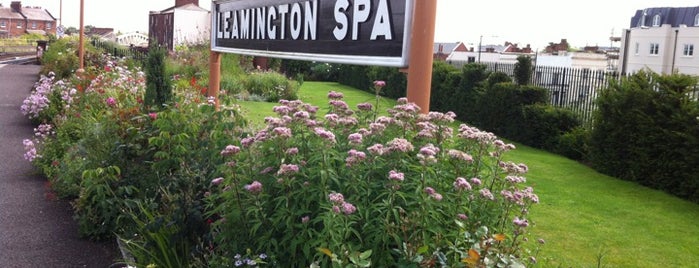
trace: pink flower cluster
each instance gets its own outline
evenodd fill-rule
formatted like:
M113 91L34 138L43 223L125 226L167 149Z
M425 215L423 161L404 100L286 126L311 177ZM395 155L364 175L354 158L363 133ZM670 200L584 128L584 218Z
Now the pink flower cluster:
M289 175L294 174L299 172L299 166L294 164L281 164L280 168L277 173L277 175Z
M261 193L263 189L263 185L258 181L253 181L252 183L244 186L244 189L249 192L253 194L257 194Z
M348 152L348 156L345 160L346 165L347 167L351 167L357 164L366 159L366 155L364 152L355 150L356 149L352 149Z
M333 205L332 209L334 213L339 213L341 212L347 215L353 214L356 210L356 207L352 204L344 200L344 197L341 193L337 193L333 192L328 195L328 199Z
M428 194L429 196L433 198L437 201L441 201L443 198L443 196L439 193L438 193L431 187L425 187L424 192Z
M389 170L389 174L388 178L391 180L402 182L404 179L404 173L398 172L395 170L391 170L390 172Z
M241 149L240 148L240 147L233 145L227 145L224 150L223 150L220 152L221 156L225 156L224 157L233 155L239 153Z

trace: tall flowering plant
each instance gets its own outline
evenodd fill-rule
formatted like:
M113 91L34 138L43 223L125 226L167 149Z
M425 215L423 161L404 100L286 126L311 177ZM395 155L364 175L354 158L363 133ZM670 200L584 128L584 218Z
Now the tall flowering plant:
M386 267L401 264L418 264L425 267L440 265L458 266L503 265L522 265L528 257L522 247L530 225L529 208L539 200L532 187L526 186L527 165L503 161L503 154L515 148L492 134L467 125L453 129L455 114L434 112L422 114L417 106L403 98L389 112L390 116L381 116L367 122L356 118L367 114L360 106L357 113L342 100L342 93L329 92L330 113L319 119L318 108L302 102L281 100L274 110L278 116L266 118L267 127L222 149L220 155L226 164L220 167L221 176L212 180L207 199L214 243L210 248L211 261L233 260L235 255L250 249L268 254L270 263L285 266L315 266L346 265Z

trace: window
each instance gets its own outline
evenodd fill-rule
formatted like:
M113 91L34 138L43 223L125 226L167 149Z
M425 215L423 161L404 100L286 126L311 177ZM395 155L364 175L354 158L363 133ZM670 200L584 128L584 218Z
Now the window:
M694 22L694 26L699 26L699 14L697 14L696 16L695 14Z
M639 43L635 43L635 55L638 55L639 54L639 50L640 46Z
M650 52L649 50L650 55L658 55L659 53L659 44L657 43L651 43L650 46Z
M3 21L0 21L0 28L6 28L6 23L3 19Z
M48 30L52 28L52 23L51 22L47 22L46 25L46 29Z
M475 63L476 59L476 57L469 56L467 59L467 62L470 63Z
M693 52L694 48L693 44L684 44L683 55L686 56L693 56Z
M36 22L32 22L31 28L34 29L38 28L37 27L37 23Z
M661 16L658 14L656 14L653 18L653 22L652 26L655 27L659 27L661 23Z
M23 26L22 22L17 22L16 27L17 29L18 27L18 29L23 27Z

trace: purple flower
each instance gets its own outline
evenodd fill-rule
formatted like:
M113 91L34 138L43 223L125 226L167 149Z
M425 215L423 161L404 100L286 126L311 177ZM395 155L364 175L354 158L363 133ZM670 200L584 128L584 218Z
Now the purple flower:
M244 186L244 189L253 194L258 194L262 192L263 185L258 181L253 181L252 183Z
M363 137L362 134L356 133L351 133L348 138L350 143L353 144L361 144L362 142Z
M219 185L223 182L224 178L220 177L216 178L211 181L211 184L215 185Z
M467 215L462 213L463 214L459 214L457 215L460 220L467 220L468 218L468 216Z
M309 222L310 218L309 216L305 216L301 218L301 222L304 223L304 224Z
M223 150L219 153L223 156L228 156L236 154L239 152L240 152L240 147L233 145L227 145L224 150Z
M437 192L431 187L425 187L424 192L428 194L428 195L432 195Z
M386 84L386 82L381 80L376 80L378 81L374 81L373 83L375 87L379 87L380 88L385 86Z
M404 179L404 173L398 172L394 170L390 170L392 171L389 171L389 176L387 177L391 180L399 181L403 181Z
M436 201L440 201L444 198L443 197L442 195L438 193L435 193L430 196L435 199Z
M280 167L279 172L278 170L277 175L287 175L296 173L300 170L299 169L298 165L292 164L282 164Z
M342 202L342 207L341 209L344 214L347 215L353 214L356 210L356 207L352 204L348 202L344 202L343 204Z
M494 196L493 195L490 191L491 190L486 189L482 189L478 192L480 192L481 196L485 198L490 200L494 200Z
M339 206L335 205L332 207L333 212L336 213L340 213L340 211L341 211Z
M460 160L471 163L472 161L473 163L473 157L470 155L464 152L457 150L451 149L448 151L448 155L452 158Z
M105 101L107 105L111 107L115 107L117 103L115 98L112 97L108 97Z
M152 120L156 120L157 118L157 116L158 114L154 112L149 113L148 115Z
M513 221L513 224L519 227L528 227L529 223L528 224L528 220L524 219L520 219L517 217L515 217Z
M460 191L463 190L471 190L472 188L472 187L465 178L461 177L458 177L454 182L453 184L454 188Z
M371 103L365 102L366 103L361 103L357 105L357 108L362 111L371 111L373 109L373 105Z
M320 127L318 127L314 129L314 131L315 133L322 138L327 140L333 143L335 143L335 135L331 132L324 129Z
M481 180L479 178L473 177L475 178L471 178L470 180L472 184L478 186L482 184Z
M384 151L384 146L381 144L376 144L367 148L367 150L368 152L374 155L383 155Z
M297 147L294 147L287 149L285 153L288 155L294 155L298 154L299 150Z
M348 167L350 167L360 162L365 159L366 159L366 155L364 152L355 150L356 149L351 149L348 153L348 157L345 159L347 168Z
M336 204L340 204L344 202L344 197L341 193L337 193L333 192L334 193L330 193L328 196L329 201Z
M292 135L291 129L286 127L277 127L273 129L273 131L276 135L280 137L287 138L291 137Z
M402 138L395 138L389 142L388 145L388 150L392 152L409 152L414 150L414 148L412 144L407 140Z
M341 99L345 96L342 93L333 91L330 91L327 96L330 99Z

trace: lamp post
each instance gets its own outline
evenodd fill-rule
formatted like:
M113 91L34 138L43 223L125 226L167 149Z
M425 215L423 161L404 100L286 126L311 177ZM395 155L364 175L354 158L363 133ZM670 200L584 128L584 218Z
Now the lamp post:
M483 35L480 35L479 41L478 52L478 63L482 62L481 61L481 55L482 45ZM496 38L499 36L491 36L490 37Z
M84 0L80 0L80 21L79 42L79 70L82 72L84 69L84 52L85 54L84 47Z
M482 40L483 36L481 34L479 39L478 54L478 63L482 62L481 61L481 56L482 44Z

